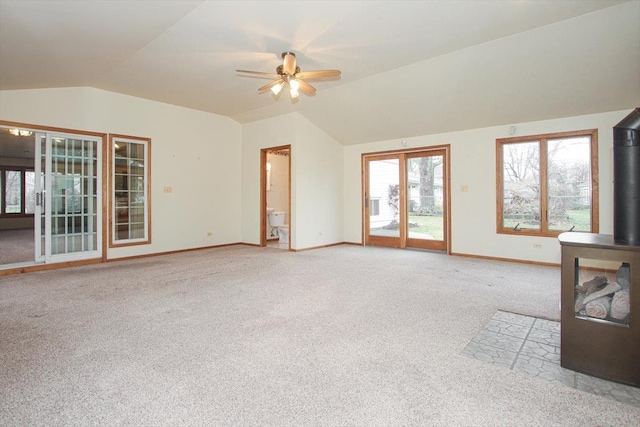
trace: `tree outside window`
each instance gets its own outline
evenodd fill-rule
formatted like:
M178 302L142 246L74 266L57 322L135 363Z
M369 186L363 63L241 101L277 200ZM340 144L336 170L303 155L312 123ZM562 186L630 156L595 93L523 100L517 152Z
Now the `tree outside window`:
M597 130L583 131L503 139L497 140L497 204L498 208L497 229L498 233L554 236L564 231L598 232L597 177Z
M35 175L33 171L21 168L9 168L5 169L0 169L0 194L2 194L0 206L0 215L26 215L33 214L35 210Z

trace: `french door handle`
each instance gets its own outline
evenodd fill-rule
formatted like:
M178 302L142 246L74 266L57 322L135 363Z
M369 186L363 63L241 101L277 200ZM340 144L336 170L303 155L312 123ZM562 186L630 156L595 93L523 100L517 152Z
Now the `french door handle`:
M38 192L40 193L36 193L36 195L35 202L36 206L42 207L44 210L44 203L45 201L44 196L44 192Z

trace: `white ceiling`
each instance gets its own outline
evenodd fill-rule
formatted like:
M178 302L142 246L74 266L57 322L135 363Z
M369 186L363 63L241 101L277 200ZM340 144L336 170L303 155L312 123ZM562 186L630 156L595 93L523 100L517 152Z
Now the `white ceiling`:
M116 1L62 1L0 0L0 89L20 89L87 86L188 107L228 116L243 124L296 110L345 145L467 129L633 108L640 104L640 0L394 1L160 1L138 0ZM235 69L275 72L284 51L293 51L303 72L318 69L341 69L340 80L311 82L318 90L315 96L302 95L295 103L286 95L259 94L256 89L269 81L237 76Z

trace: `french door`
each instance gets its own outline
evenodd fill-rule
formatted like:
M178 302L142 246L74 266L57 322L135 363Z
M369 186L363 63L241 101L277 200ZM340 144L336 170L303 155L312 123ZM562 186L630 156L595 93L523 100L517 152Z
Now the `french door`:
M35 262L58 262L101 257L102 251L102 139L97 137L45 132L37 132L36 136L35 171L36 176L35 243Z
M363 155L364 178L364 207L363 211L365 244L405 248L416 248L438 250L447 250L447 244L449 220L448 159L448 146L440 148L420 151Z

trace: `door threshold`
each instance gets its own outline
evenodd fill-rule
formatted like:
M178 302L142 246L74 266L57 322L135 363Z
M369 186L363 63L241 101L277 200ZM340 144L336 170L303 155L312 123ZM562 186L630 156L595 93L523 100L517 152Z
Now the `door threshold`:
M66 268L94 264L98 264L104 262L102 258L95 258L91 259L67 261L62 261L49 263L41 262L23 263L7 264L0 266L0 276L4 276L32 272Z
M5 264L0 265L0 270L5 270L19 268L29 267L41 265L44 265L44 262L40 262L30 261L28 262L21 262L17 263Z

